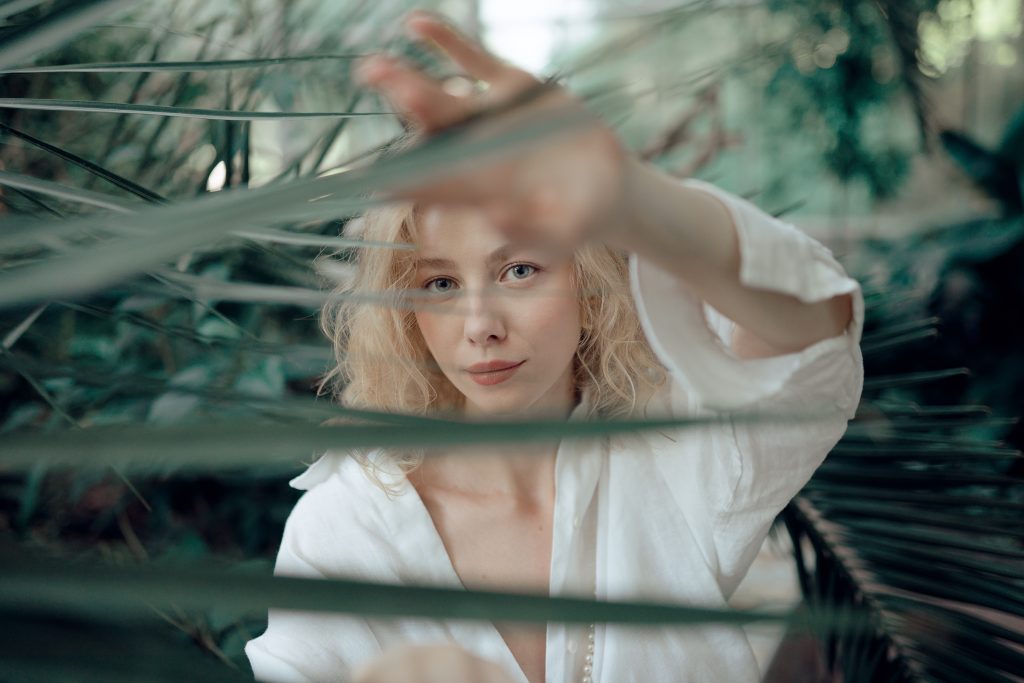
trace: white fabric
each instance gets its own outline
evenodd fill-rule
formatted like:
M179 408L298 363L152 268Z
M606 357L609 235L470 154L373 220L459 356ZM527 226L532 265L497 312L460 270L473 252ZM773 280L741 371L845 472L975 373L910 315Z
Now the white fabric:
M630 256L630 284L645 334L672 377L646 414L692 415L726 409L833 410L829 417L805 423L726 423L700 428L561 442L555 459L556 492L549 594L599 597L608 600L636 599L722 607L746 574L775 516L807 481L842 434L859 401L864 375L859 345L864 311L860 290L823 246L745 201L705 183L689 179L685 185L712 193L727 205L741 239L741 279L746 285L789 293L810 302L852 292L855 315L845 333L789 355L742 361L727 350L732 324L696 298L680 281L635 255ZM462 587L425 506L410 484L394 499L370 482L356 460L329 452L291 484L307 491L288 518L275 570L278 575L350 577L374 581ZM430 643L449 639L504 666L518 683L527 681L497 630L490 623L370 618L270 610L268 631L247 644L246 652L259 681L341 681L352 668L403 642ZM593 680L606 683L711 682L745 683L759 681L759 670L744 632L739 627L658 628L598 624ZM585 651L583 627L549 624L547 631L546 681L556 683L578 680ZM590 398L585 395L569 419L582 419Z

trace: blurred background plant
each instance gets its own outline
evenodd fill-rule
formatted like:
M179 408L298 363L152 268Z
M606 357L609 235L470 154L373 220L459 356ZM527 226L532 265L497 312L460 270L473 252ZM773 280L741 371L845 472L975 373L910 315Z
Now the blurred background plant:
M259 599L242 619L231 608L163 610L160 629L103 613L139 595L91 578L96 566L180 568L138 589L162 596L176 580L217 605L227 576L240 582L268 574L283 523L297 495L285 482L316 455L311 441L268 443L267 434L297 435L337 412L314 393L330 355L315 321L324 283L343 275L353 248L376 248L345 241L344 225L360 208L359 194L387 179L367 163L400 128L376 98L351 86L352 57L382 48L411 52L396 23L410 2L246 0L163 3L14 0L0 6L0 268L0 529L5 537L0 622L19 636L2 646L0 680L221 680L247 667L240 647L262 629ZM627 6L602 0L543 3L449 0L423 5L443 12L506 58L534 71L555 74L594 103L618 102L612 122L636 152L669 172L711 180L798 224L833 247L865 282L869 313L864 340L868 381L859 420L785 518L801 589L810 606L870 607L873 635L852 638L822 630L806 649L791 637L768 669L772 680L808 680L809 667L785 667L811 655L821 680L1003 680L1022 670L1020 509L1022 431L1007 419L1022 413L1021 163L1024 158L1021 8L1012 0L779 0ZM212 564L226 573L201 580L187 571ZM453 144L425 167L470 152ZM62 558L59 570L23 556ZM93 601L78 606L54 585ZM76 455L89 466L52 466ZM64 644L45 656L34 642ZM109 657L110 642L135 657Z

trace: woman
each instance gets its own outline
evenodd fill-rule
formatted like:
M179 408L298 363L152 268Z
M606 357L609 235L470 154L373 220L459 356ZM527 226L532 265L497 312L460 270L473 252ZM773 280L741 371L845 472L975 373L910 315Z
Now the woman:
M775 515L806 482L845 429L859 402L863 373L859 345L863 316L861 292L823 246L738 198L700 181L677 181L632 158L608 128L593 120L567 135L456 171L430 184L402 191L406 206L375 210L363 218L363 238L413 244L414 250L364 250L351 289L419 296L416 308L346 305L325 315L325 328L335 341L344 404L420 415L456 412L468 420L536 417L578 419L663 415L690 416L734 408L831 411L828 418L798 424L739 423L596 439L415 452L328 453L291 484L307 491L288 520L277 564L278 575L353 577L377 581L723 606L748 569ZM742 629L720 626L686 629L429 621L424 619L374 619L272 610L267 632L246 646L258 680L379 682L756 681L758 669ZM424 137L540 87L535 78L496 59L437 17L417 11L405 20L409 33L440 48L485 89L460 97L406 63L377 54L360 64L359 79L384 95L415 132ZM497 126L584 110L567 92L551 86L497 119Z

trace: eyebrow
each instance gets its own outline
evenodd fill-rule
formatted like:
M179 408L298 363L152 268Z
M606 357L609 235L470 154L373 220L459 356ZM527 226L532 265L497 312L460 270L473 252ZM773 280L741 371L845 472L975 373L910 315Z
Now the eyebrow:
M489 256L485 259L488 266L493 266L495 263L506 260L511 254L526 248L526 245L516 245L511 243L507 243L493 250ZM442 258L424 258L420 257L415 259L414 265L417 267L430 268L456 268L457 264L453 260Z

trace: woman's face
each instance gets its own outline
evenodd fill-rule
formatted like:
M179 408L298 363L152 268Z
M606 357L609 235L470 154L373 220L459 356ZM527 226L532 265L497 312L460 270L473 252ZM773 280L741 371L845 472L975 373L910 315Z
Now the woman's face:
M426 344L443 373L465 397L465 415L482 417L508 415L554 418L567 417L574 404L572 361L582 333L577 292L572 281L572 257L535 246L512 244L474 208L430 209L419 223L416 272L412 286L429 296L427 305L418 307L415 317ZM514 370L483 372L482 364L500 361L502 365L519 364Z

